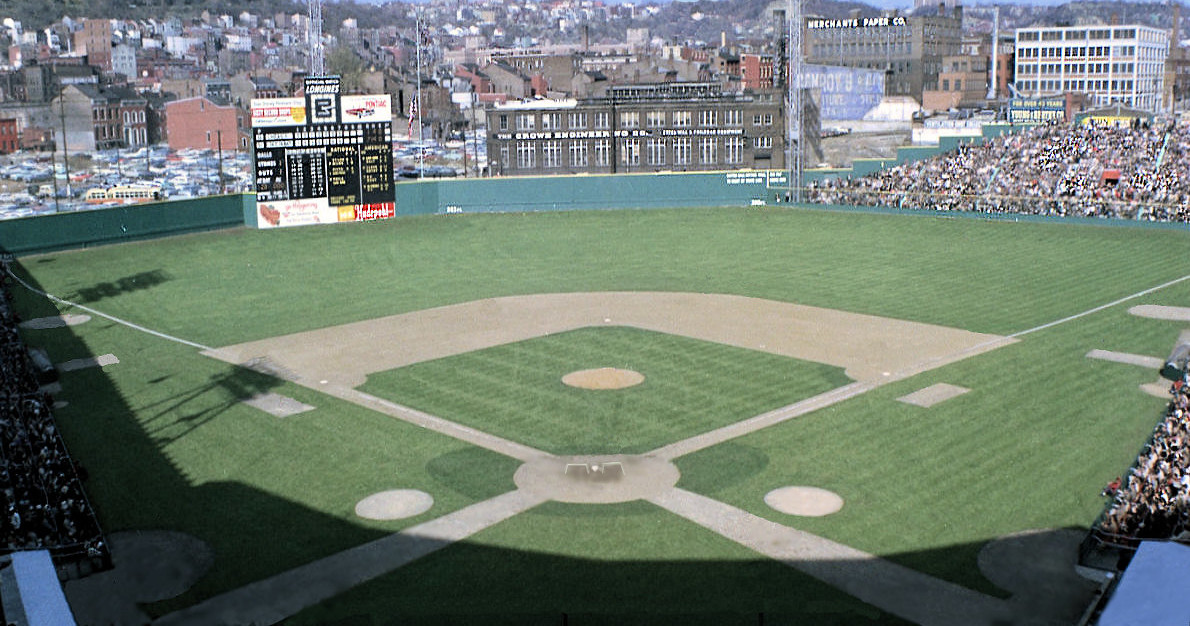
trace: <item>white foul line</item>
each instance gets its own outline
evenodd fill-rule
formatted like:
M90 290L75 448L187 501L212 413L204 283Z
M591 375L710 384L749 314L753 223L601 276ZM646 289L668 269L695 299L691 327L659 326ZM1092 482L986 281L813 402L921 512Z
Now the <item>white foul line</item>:
M1015 338L1081 318L1098 312L1130 300L1141 297L1190 279L1190 275L1186 275L1162 284L1124 297L1116 300L1067 317L1008 335Z

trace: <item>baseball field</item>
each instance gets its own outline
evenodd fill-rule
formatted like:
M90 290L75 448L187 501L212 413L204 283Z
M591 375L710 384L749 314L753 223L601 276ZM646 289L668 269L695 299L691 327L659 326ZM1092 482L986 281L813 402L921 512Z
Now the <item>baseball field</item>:
M111 544L116 568L65 587L80 623L243 624L509 623L514 624L835 624L1072 623L1094 595L1097 584L1074 573L1077 543L1105 505L1100 489L1129 468L1166 406L1151 359L1165 357L1189 322L1133 315L1136 305L1190 307L1190 231L752 207L413 217L374 223L262 231L235 230L18 259L16 271L34 289L14 288L24 320L65 317L68 326L24 329L27 344L44 347L56 363L92 358L105 365L62 372L55 413L70 451L88 470L87 490Z

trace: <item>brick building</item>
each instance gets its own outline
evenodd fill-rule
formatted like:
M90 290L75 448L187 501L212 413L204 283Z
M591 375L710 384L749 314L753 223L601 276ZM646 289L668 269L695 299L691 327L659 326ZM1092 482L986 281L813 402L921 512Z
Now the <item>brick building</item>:
M18 130L17 120L13 118L8 118L4 119L0 119L0 154L9 154L16 151L20 148L20 138Z
M488 154L494 173L507 175L644 172L749 169L780 169L784 167L785 127L782 94L771 92L724 93L720 84L703 82L629 85L611 87L606 97L580 100L535 100L497 105L488 111Z
M168 144L171 149L209 149L236 150L239 145L239 129L244 126L243 114L235 107L227 103L223 103L201 96L197 96L166 103L165 125Z

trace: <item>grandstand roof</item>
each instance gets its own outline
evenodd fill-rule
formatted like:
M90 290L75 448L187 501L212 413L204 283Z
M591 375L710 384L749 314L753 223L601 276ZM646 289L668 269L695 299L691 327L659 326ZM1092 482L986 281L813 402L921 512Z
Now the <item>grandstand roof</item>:
M1177 625L1181 626L1190 623L1190 604L1186 600L1186 588L1190 575L1190 548L1175 542L1145 541L1140 546L1099 618L1097 626L1122 626L1143 624L1149 626Z

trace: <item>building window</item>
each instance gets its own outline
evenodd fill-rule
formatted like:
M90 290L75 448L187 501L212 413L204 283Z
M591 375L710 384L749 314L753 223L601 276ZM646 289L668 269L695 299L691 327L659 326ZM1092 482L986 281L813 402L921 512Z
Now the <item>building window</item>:
M498 117L498 126L499 130L504 131L508 131L508 118L507 114L500 114Z
M594 128L599 129L606 129L610 128L610 116L608 112L604 111L594 112Z
M700 158L700 163L705 164L713 164L717 162L717 157L716 152L717 142L715 138L703 138L699 140Z
M648 111L646 121L648 128L659 128L665 126L665 120L666 116L664 111Z
M665 140L657 138L649 138L646 145L648 164L654 166L664 165L666 161Z
M690 111L673 111L673 128L687 128L691 126L691 122L692 116Z
M581 141L575 141L570 144L569 151L570 164L572 168L586 168L588 165L588 147L586 143Z
M691 161L691 139L688 137L679 137L674 140L674 165L688 165Z
M620 128L627 129L634 129L640 127L640 116L638 111L621 111L619 118Z
M717 125L716 118L717 118L716 111L712 109L700 110L700 126L707 127L713 127Z
M544 168L557 168L561 167L561 141L551 140L542 142L543 163L542 164Z
M627 166L635 166L640 165L640 141L637 139L622 139L620 146L620 159L621 163Z
M733 164L737 164L742 163L743 138L739 137L727 137L724 143L725 150L724 159L726 163Z
M570 113L568 117L569 128L574 129L585 129L587 126L587 114L582 112L578 112L576 113Z
M509 146L506 144L501 146L500 151L500 161L502 169L508 169L510 161L510 151Z
M742 126L742 110L736 109L732 109L724 111L724 124L727 126Z
M535 129L535 116L532 114L521 114L516 116L517 130L522 131L530 131Z
M561 123L561 113L556 112L542 113L542 130L559 130L562 128Z
M754 138L753 143L754 149L772 149L773 145L773 140L772 136L761 136Z
M595 154L596 166L601 167L606 167L610 165L610 141L607 139L601 139L596 141L594 146Z
M517 160L518 168L523 169L531 169L535 167L535 147L534 142L528 141L518 141L516 146L517 154Z

